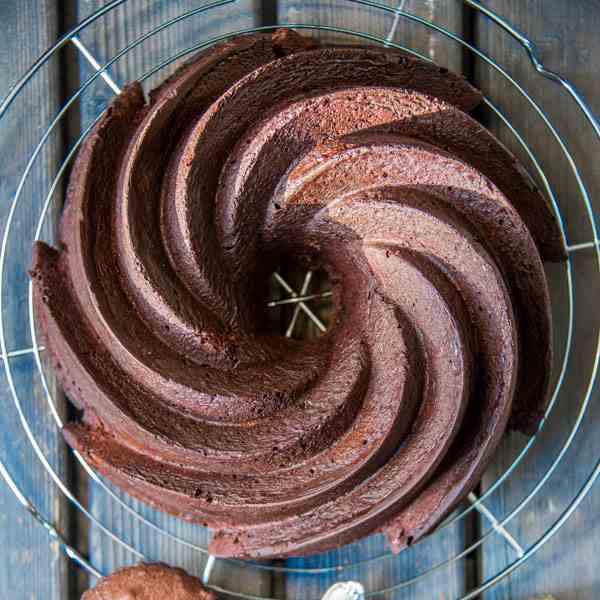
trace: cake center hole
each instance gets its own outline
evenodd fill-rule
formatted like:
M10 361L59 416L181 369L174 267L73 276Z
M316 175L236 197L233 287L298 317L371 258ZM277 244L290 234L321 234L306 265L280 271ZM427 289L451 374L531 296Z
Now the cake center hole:
M322 270L309 271L293 266L284 265L275 271L270 278L270 292L268 306L268 320L271 333L298 340L309 340L318 338L325 333L333 319L333 307L331 286L329 278L326 272Z

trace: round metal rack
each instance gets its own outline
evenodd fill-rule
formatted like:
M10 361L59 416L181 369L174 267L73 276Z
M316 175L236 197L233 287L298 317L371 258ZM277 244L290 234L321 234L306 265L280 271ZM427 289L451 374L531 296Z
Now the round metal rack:
M555 312L557 357L553 393L537 435L512 444L513 460L490 476L484 491L474 495L433 534L397 557L391 554L379 536L372 536L357 560L356 544L328 554L326 562L318 556L280 564L217 559L207 554L209 531L199 526L183 535L178 519L158 514L120 491L86 465L85 458L59 441L59 446L47 444L49 436L57 437L66 417L36 332L30 284L25 279L33 240L53 241L53 226L72 159L112 98L126 81L136 79L149 86L163 78L191 54L233 36L275 28L271 25L227 29L227 15L242 9L243 0L199 1L197 6L146 28L131 28L137 35L124 42L113 56L99 56L90 50L85 38L94 27L106 27L104 19L129 0L114 0L81 22L39 58L0 105L0 133L8 115L24 110L21 100L47 68L68 46L74 48L91 71L49 122L19 168L18 185L3 218L0 252L0 350L13 404L5 407L0 423L11 435L0 439L0 473L17 498L76 564L95 576L104 575L102 566L80 554L75 541L51 522L49 507L15 461L13 447L25 444L36 461L27 469L41 469L60 492L87 520L98 536L122 548L123 564L143 559L160 560L190 568L190 560L207 585L234 597L262 600L271 598L235 588L234 577L214 579L215 572L270 571L322 581L324 588L353 579L362 585L351 587L357 598L387 592L400 599L405 589L441 574L489 544L508 544L507 560L481 584L462 595L462 600L476 597L527 561L558 531L581 502L600 473L600 449L591 457L587 477L573 487L561 511L526 539L519 539L510 528L530 510L537 510L551 479L577 454L594 407L591 400L600 358L599 322L592 320L594 347L587 355L584 377L578 369L578 385L568 381L578 360L573 350L578 344L575 321L589 317L578 303L592 277L597 281L600 273L600 250L597 226L580 159L572 154L570 140L564 138L534 96L503 65L456 33L410 9L405 0L394 6L372 0L339 0L339 4L361 14L361 30L344 26L342 10L338 21L277 23L343 43L376 44L399 48L430 60L430 56L397 40L398 27L412 28L423 39L436 37L490 71L520 96L519 106L504 107L485 97L484 117L505 131L555 209L570 259L554 268L550 278ZM573 109L600 142L600 123L572 83L544 67L534 43L507 22L475 0L464 0L464 4L488 17L488 27L499 28L519 46L518 50L539 76L555 83L554 93L571 97ZM555 193L552 175L537 158L534 145L513 123L511 110L526 110L545 128L545 143L557 146L571 174L570 215L576 202L580 228L572 232L564 212L568 200ZM375 574L385 571L393 561L410 562L410 553L423 544L435 544L440 535L446 538L477 510L485 526L458 550L454 544L445 558L401 572L382 586ZM64 122L102 86L106 102L97 105L81 134L57 164L55 172L41 173L41 159ZM279 275L275 281L284 295L270 305L294 304L293 319L288 329L290 335L301 313L321 329L323 325L310 304L328 294L311 292L309 273L297 290ZM75 490L59 459L64 452L71 452L98 497L110 498L116 510L107 514ZM143 51L145 42L161 34L169 38L163 54L128 63L147 65L121 82L114 72L133 53ZM176 45L170 31L193 17L208 22L215 13L215 28L192 44L184 38ZM8 317L8 306L15 309L7 273L21 272L27 301ZM506 485L516 489L520 490L518 499L498 512L495 498ZM527 478L528 462L543 444L543 472L533 481ZM594 267L582 276L576 258L581 253L595 253ZM144 546L123 522L134 522L154 544ZM560 408L566 402L578 404L578 411L565 422ZM35 219L23 218L26 203L40 208ZM44 180L43 198L32 194L33 181ZM44 411L49 417L33 420Z

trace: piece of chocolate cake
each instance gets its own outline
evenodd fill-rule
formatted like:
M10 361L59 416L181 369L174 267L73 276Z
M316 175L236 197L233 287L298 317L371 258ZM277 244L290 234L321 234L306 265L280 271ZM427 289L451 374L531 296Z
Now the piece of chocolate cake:
M182 569L170 567L161 563L143 564L122 569L115 573L102 579L94 588L84 593L81 600L216 600L215 595L206 590L201 584L199 580L189 575Z
M465 113L480 103L481 95L461 77L395 50L358 47L322 47L285 29L275 33L240 37L212 48L179 69L144 101L140 85L132 83L114 100L82 147L72 173L61 224L60 251L37 242L32 270L36 316L59 378L71 400L83 411L83 421L66 426L65 437L95 468L131 494L163 510L217 530L209 550L219 556L276 557L324 551L384 528L396 550L431 531L476 485L507 426L535 432L547 400L552 352L550 304L542 260L563 260L565 252L555 216L521 166L493 136ZM267 278L288 257L302 264L329 272L336 316L319 341L297 341L267 334L265 314Z

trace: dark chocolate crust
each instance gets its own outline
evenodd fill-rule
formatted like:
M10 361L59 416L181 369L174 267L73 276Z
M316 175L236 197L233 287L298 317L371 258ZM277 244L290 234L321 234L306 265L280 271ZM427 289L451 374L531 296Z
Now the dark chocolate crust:
M366 48L317 48L313 41L283 29L274 34L239 37L194 58L153 92L147 105L138 83L127 87L103 116L80 151L72 173L61 228L61 250L37 242L32 270L36 315L59 378L72 401L84 411L82 421L65 427L65 439L102 473L135 496L173 514L218 529L209 550L220 556L271 557L323 551L384 527L395 549L426 534L474 488L507 426L535 430L547 398L552 349L549 297L541 259L559 260L565 253L553 213L513 156L465 112L477 106L481 95L457 75L395 51ZM266 279L285 256L330 273L336 309L334 323L318 342L298 342L265 334Z
M94 588L84 593L80 600L216 600L216 596L204 588L198 579L194 578L181 569L171 567L161 563L143 563L136 566L122 569L115 573L102 579Z

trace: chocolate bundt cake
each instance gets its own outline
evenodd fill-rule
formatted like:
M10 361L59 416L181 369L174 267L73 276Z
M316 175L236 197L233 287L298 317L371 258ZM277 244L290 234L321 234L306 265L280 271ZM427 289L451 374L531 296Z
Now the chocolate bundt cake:
M215 595L206 590L201 584L199 580L189 575L181 569L170 567L161 563L145 564L143 563L134 567L125 568L101 580L96 587L84 593L81 600L216 600Z
M217 529L209 550L219 556L268 557L304 554L329 549L384 528L396 550L425 535L474 488L507 426L531 433L537 426L547 399L552 350L549 299L542 261L565 258L561 234L551 210L517 161L489 132L467 115L482 98L462 77L394 50L358 47L323 47L288 30L275 33L240 37L210 49L179 69L145 100L138 83L131 84L115 99L82 147L70 178L58 250L37 242L32 270L36 315L59 378L71 400L83 411L82 421L65 427L65 439L104 475L135 496L173 514ZM332 283L335 315L326 334L316 341L295 341L267 333L265 284L276 267L290 257L299 265L326 270Z

